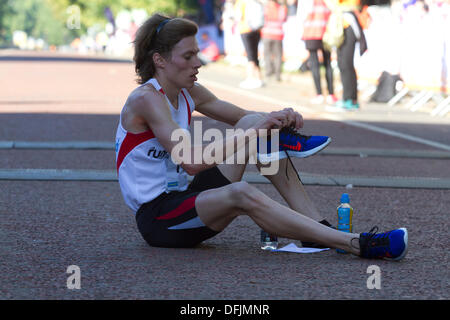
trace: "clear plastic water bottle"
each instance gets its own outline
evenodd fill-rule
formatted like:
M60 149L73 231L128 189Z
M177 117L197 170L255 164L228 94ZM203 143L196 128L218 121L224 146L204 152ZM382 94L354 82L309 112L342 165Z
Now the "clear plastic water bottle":
M350 201L349 196L347 193L342 194L340 201L342 203L338 206L337 211L337 216L338 220L337 229L340 231L351 233L353 229L352 227L352 223L353 209L350 205ZM339 249L335 249L339 253L347 253L345 250Z
M273 235L272 235L261 229L261 249L266 250L273 250L277 249L278 245L278 240L277 236Z

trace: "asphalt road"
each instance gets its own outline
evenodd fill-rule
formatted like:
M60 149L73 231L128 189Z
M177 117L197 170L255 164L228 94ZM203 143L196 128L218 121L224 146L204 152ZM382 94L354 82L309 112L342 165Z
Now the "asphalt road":
M348 191L354 211L355 232L366 232L376 224L383 230L407 226L409 233L409 251L405 259L399 262L360 259L354 256L338 254L333 250L312 254L263 252L259 247L259 229L248 217L239 217L225 231L194 249L169 249L149 247L138 233L133 216L123 202L118 183L114 181L57 181L0 179L0 299L255 299L295 300L304 299L400 299L413 300L446 299L450 297L448 240L450 197L449 189L362 187L307 185L306 190L323 215L334 224L340 195ZM57 60L48 54L21 54L5 51L0 54L0 141L59 142L70 141L113 142L119 113L128 93L136 86L133 65L125 62L65 57ZM327 135L334 139L329 148L360 150L364 149L404 151L405 156L415 151L450 152L450 118L429 117L427 107L414 113L404 109L401 105L390 108L380 104L362 103L362 110L353 113L331 114L322 106L312 106L308 102L313 95L311 74L287 75L282 83L270 83L262 89L243 91L237 87L244 69L218 64L204 67L198 80L222 98L254 110L268 111L291 105L305 116L305 133ZM363 153L353 156L324 154L301 160L295 159L296 168L305 174L377 177L397 177L450 179L449 157L431 158L368 156ZM115 170L114 150L86 150L16 149L0 149L0 169L68 169ZM377 265L381 273L381 289L367 288L368 266ZM81 275L80 289L69 289L67 267L77 265ZM277 201L285 202L272 185L256 184L258 188ZM203 130L219 124L195 115L194 120L202 121ZM280 245L300 242L280 238ZM256 170L249 167L249 174Z

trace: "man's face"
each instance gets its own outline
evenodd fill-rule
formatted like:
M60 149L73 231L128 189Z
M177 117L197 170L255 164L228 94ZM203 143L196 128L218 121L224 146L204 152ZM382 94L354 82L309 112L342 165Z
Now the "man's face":
M166 76L180 88L191 88L197 80L196 76L201 65L201 63L197 55L199 51L195 36L190 36L185 38L184 38L177 43L172 50L171 55L166 64Z

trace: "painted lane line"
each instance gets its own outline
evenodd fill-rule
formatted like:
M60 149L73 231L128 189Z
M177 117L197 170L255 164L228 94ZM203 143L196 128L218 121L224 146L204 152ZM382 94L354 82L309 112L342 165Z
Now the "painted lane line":
M386 149L364 148L336 148L328 147L320 152L318 155L345 156L374 157L417 158L440 159L450 159L450 152L446 151L426 150L402 149ZM28 149L37 150L114 150L115 146L113 142L105 141L21 141L0 141L0 149L7 149L26 150Z
M363 148L332 148L328 147L320 152L318 155L339 156L348 156L371 157L379 157L402 158L407 158L446 159L450 159L450 152L445 151L427 150L401 149L385 149Z
M391 188L440 189L450 189L450 178L409 177L372 177L356 176L334 175L327 175L299 172L303 182L305 185L338 186L368 187ZM11 181L95 181L100 182L117 181L117 175L115 170L85 170L63 169L0 169L0 180ZM243 180L253 184L270 184L269 180L257 173L244 173ZM194 177L189 177L190 182Z
M115 146L113 142L105 141L0 141L0 149L101 149L114 150Z
M340 122L353 126L360 128L365 129L376 132L395 137L414 142L433 147L439 149L450 151L450 145L445 144L430 140L407 134L392 130L379 127L366 123L359 122L348 120L340 120Z
M352 126L368 130L414 142L434 147L440 149L450 151L450 145L445 144L411 135L365 123L349 120L335 114L322 112L303 106L299 106L294 102L265 96L259 93L258 94L209 80L202 80L202 83L225 90L243 95L253 99L271 103L278 105L290 106L300 112L311 113L324 119L340 122Z

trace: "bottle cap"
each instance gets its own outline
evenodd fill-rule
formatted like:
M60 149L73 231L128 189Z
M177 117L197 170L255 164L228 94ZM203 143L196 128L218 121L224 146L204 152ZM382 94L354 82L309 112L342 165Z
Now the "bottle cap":
M340 200L341 203L350 203L349 195L347 193L343 193Z

